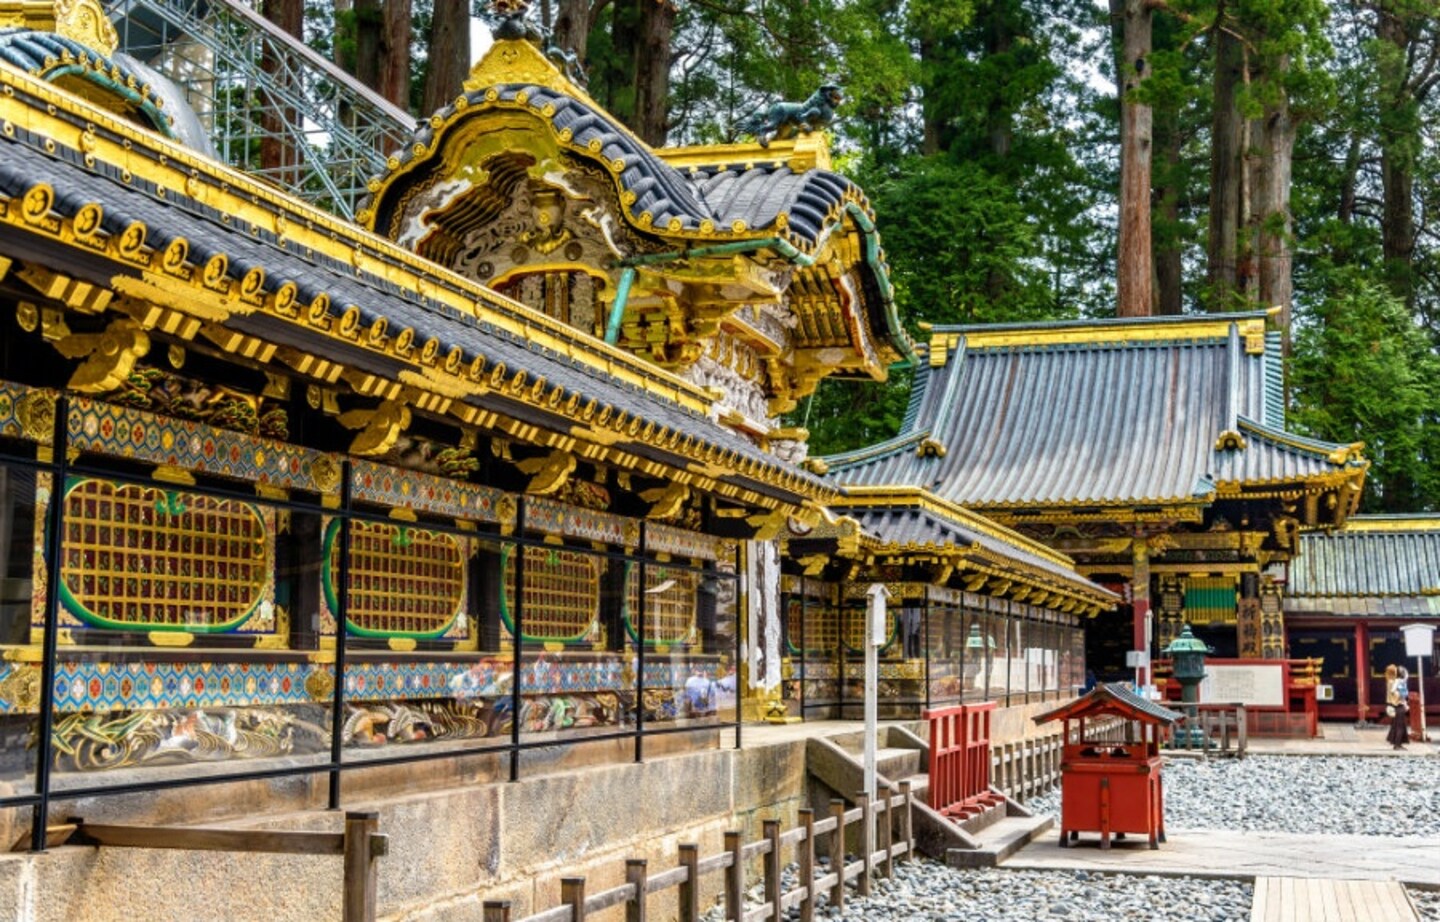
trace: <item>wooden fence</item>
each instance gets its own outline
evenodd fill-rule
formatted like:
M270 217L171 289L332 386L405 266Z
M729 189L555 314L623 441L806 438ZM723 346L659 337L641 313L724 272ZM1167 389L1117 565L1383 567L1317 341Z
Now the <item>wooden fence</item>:
M994 744L991 748L991 782L996 788L1015 800L1023 803L1028 799L1048 792L1059 784L1061 756L1063 749L1062 731L1058 727L1044 735L1003 743Z
M624 905L626 922L646 922L647 896L673 888L677 889L679 922L698 922L701 915L700 883L706 875L722 872L725 919L734 922L780 921L785 911L798 905L801 922L813 922L817 896L828 893L829 905L843 910L846 883L856 878L859 895L869 896L874 871L891 876L894 859L913 853L910 782L900 782L898 795L882 785L874 803L864 793L856 797L857 806L847 810L843 800L831 800L829 817L816 821L812 809L799 810L800 826L782 833L779 820L765 820L761 840L744 845L741 831L724 832L724 851L702 859L697 844L680 844L678 865L651 876L646 859L626 860L626 883L588 896L585 877L566 877L561 880L561 906L512 921L510 901L488 901L483 904L483 922L583 922L589 914ZM747 862L762 857L763 904L747 910L745 904ZM782 853L793 847L798 870L798 886L784 891ZM846 863L845 839L847 827L859 822L860 858ZM829 872L816 877L817 837L827 836Z
M378 814L371 812L347 812L343 832L327 832L92 824L78 818L69 819L64 827L52 827L69 834L71 843L113 848L171 849L195 851L247 852L338 856L343 858L343 897L342 922L373 922L376 918L376 860L388 853L388 837L378 832Z

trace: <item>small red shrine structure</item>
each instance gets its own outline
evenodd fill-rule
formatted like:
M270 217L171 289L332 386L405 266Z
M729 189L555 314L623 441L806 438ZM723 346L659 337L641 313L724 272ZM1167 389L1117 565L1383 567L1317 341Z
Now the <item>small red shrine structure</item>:
M1165 840L1160 745L1164 733L1184 716L1134 694L1125 684L1101 684L1085 696L1034 718L1037 724L1065 720L1062 774L1061 847L1067 847L1082 832L1100 832L1102 848L1110 848L1111 835L1146 834L1152 849Z

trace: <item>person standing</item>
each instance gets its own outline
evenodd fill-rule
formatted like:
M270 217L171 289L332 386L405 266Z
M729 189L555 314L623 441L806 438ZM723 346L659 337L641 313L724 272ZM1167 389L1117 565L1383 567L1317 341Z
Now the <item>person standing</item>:
M1386 713L1390 720L1390 727L1386 740L1397 750L1403 748L1408 741L1408 671L1403 667L1392 665L1386 667Z

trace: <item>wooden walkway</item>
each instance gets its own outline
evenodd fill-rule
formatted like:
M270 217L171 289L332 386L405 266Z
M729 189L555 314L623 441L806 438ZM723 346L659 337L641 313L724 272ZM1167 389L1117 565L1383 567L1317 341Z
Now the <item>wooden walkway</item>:
M1418 914L1401 884L1394 881L1346 880L1316 878L1256 877L1251 922L1382 922L1419 922Z

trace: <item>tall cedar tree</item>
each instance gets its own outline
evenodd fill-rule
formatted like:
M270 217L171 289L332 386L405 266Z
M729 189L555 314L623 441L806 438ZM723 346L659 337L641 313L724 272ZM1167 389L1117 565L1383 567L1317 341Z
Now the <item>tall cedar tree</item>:
M1154 272L1151 221L1153 133L1153 111L1142 89L1150 75L1154 10L1149 0L1110 0L1112 23L1119 35L1118 88L1120 106L1121 170L1117 263L1117 311L1120 316L1150 316L1154 307Z
M470 36L470 5L468 0L434 0L427 50L428 63L421 103L422 113L428 115L452 101L461 92L463 82L469 72L471 55Z
M263 135L260 146L260 168L269 171L280 171L279 182L291 186L298 182L299 153L284 138L284 128L298 120L298 114L293 109L282 107L279 100L268 100L261 120ZM298 39L303 38L304 0L263 0L263 15L282 30ZM283 79L284 70L279 60L267 49L261 64L263 70L279 79Z

